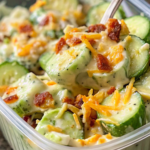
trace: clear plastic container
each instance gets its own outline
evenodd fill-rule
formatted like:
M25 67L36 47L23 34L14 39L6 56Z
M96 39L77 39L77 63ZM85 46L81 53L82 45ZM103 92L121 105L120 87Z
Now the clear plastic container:
M119 138L104 144L99 145L97 146L80 148L70 147L59 145L52 142L45 138L37 132L23 120L11 109L0 99L0 127L4 135L4 136L8 142L14 150L92 150L110 150L108 149L114 150L118 149L129 150L150 150L150 123L149 123L142 127L130 133ZM123 5L126 11L127 16L131 16L137 14L143 13L147 15L149 18L150 12L150 6L146 1L142 0L131 0L124 2Z

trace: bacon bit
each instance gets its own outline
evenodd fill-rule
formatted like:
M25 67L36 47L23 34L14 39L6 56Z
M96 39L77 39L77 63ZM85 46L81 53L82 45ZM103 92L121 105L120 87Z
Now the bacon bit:
M101 31L105 31L106 30L106 26L102 24L97 24L95 25L89 26L88 28L88 32L93 32L100 33Z
M108 95L111 95L113 93L115 93L113 92L117 89L115 87L111 87L107 92Z
M11 96L10 96L4 99L4 101L5 103L10 104L14 103L19 99L17 95L13 95Z
M9 87L8 89L7 87L6 94L8 95L16 90L18 87Z
M28 116L24 116L23 119L25 122L29 122L27 121L32 117Z
M32 25L28 24L23 24L19 26L19 32L22 33L28 33L33 31L33 29Z
M45 92L45 93L36 94L34 100L34 105L36 105L38 107L45 108L49 108L54 107L54 101L52 96L49 92Z
M49 22L49 16L46 16L40 23L39 25L42 26L44 26L48 24Z
M80 109L81 109L81 107L83 104L83 100L81 95L78 95L75 100L74 105L76 107Z
M97 57L97 66L99 70L103 70L110 71L112 70L111 66L110 66L107 58L100 54L98 54Z
M46 1L42 0L37 0L35 4L34 4L29 8L30 12L32 12L38 8L43 6L46 5Z
M119 42L120 39L119 38L121 29L121 25L119 23L117 19L111 19L113 18L109 19L107 24L108 26L108 37L112 40L113 40L117 42Z
M97 118L97 114L95 110L91 109L90 122L90 126L93 127Z
M74 105L74 100L67 97L66 96L63 100L63 103L65 103L69 104Z
M47 82L48 87L49 86L54 85L57 83L53 81L51 81Z
M93 46L96 42L96 41L92 39L88 41L90 42L89 43Z
M73 47L71 46L75 46L81 43L82 42L79 38L75 37L74 37L70 39L67 39L66 43L70 46Z
M62 49L65 44L66 46L66 40L63 38L61 38L56 45L55 50L56 54L58 54Z

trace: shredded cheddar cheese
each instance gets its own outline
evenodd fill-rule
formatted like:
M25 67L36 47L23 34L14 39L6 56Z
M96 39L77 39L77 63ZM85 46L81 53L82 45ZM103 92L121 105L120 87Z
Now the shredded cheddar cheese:
M58 119L62 117L65 112L66 110L67 112L67 104L65 102L59 112L55 118Z
M18 87L9 87L8 89L7 87L6 94L10 95L9 94L15 91Z
M58 127L55 127L51 125L47 125L48 131L50 132L55 131L56 132L63 133L62 129Z
M45 5L46 5L46 1L42 0L37 0L35 4L34 4L29 8L30 12L32 12L36 10L36 9L41 7Z
M89 122L88 121L91 114L91 107L86 103L85 102L82 106L83 114L83 123Z
M80 130L81 128L81 126L78 118L76 114L74 112L73 116L76 123L78 129Z
M81 110L74 106L70 104L67 104L68 109L79 116L81 116L83 114Z
M106 142L106 139L102 138L101 137L98 141L99 144L102 144Z
M121 20L121 30L120 34L123 35L128 35L130 33L128 28L125 22L123 21L125 20Z
M129 84L126 88L126 90L123 101L125 105L126 104L129 102L129 101L132 94L133 85L135 81L135 78L132 78Z
M92 89L88 92L88 96L92 96L93 94L93 89Z
M119 103L121 98L120 94L118 90L117 89L114 93L114 94L111 100L112 100L112 102L114 106L118 106Z
M49 86L54 85L57 83L53 81L51 81L47 82L48 87Z
M112 135L110 133L106 135L106 138L110 140L112 139Z
M84 44L85 44L87 48L90 48L88 49L92 52L93 56L97 57L95 56L97 56L97 52L96 51L92 46L86 37L87 36L82 36L81 39Z
M82 35L87 39L89 40L94 39L100 39L102 37L101 34L88 34L84 35L86 34Z

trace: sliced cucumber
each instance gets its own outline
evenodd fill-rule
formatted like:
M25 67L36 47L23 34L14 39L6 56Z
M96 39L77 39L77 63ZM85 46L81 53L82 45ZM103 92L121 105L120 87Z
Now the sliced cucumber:
M101 121L100 122L106 132L109 132L114 136L118 137L130 132L142 126L146 123L146 115L145 106L141 96L138 92L136 92L132 94L130 99L128 103L124 106L123 106L121 110L112 112L112 116L108 117L101 114L99 114L99 117L108 121ZM112 106L112 104L111 99L113 95L111 95L105 99L102 104L103 105L108 106ZM112 122L109 122L108 120L112 120ZM120 93L124 93L124 89L123 91Z
M55 54L50 52L49 53L47 52L43 54L40 56L39 62L41 67L45 70L46 68L45 69L47 62L50 60L48 59L52 59L50 58Z
M128 73L128 77L134 77L138 78L139 77L147 71L149 63L149 44L145 43L143 40L136 36L132 35L131 36L130 40L126 40L128 41L126 42L125 47L130 59L130 65Z
M125 84L129 83L129 78L127 76L127 72L129 64L128 58L126 52L124 52L124 60L117 65L116 66L110 73L93 73L91 78L87 74L87 72L80 73L77 77L76 80L77 83L82 86L89 89L92 88L96 90L98 90L102 88L106 88L107 89L111 87L111 86L115 86L118 89L122 89ZM97 66L95 65L97 62L96 63L94 59L94 62L91 61L87 67L88 69L86 70L97 70Z
M63 145L69 145L70 139L71 139L69 135L64 134L56 132L49 132L45 134L45 137L50 140L56 143Z
M76 10L78 5L78 0L60 0L62 1L58 0L46 0L47 4L43 7L45 10L53 10L61 12L63 12L71 10Z
M150 67L147 72L141 77L140 76L140 80L134 83L136 84L134 85L139 93L141 94L144 99L149 100L150 100Z
M17 62L5 62L1 64L0 67L1 76L0 79L0 86L3 85L9 85L17 81L19 78L28 73L28 70Z
M30 114L36 112L41 112L41 109L33 104L34 98L36 94L40 93L46 89L46 85L40 80L32 73L29 73L18 80L18 81L11 85L13 87L17 87L17 88L14 93L13 91L14 96L16 94L18 96L19 100L11 104L8 104L18 115L22 117L28 114ZM2 98L4 99L12 95L11 93L9 94L5 93Z
M138 15L137 16L129 17L131 18L126 18L125 21L130 31L130 33L139 37L147 42L150 42L150 21L147 17Z
M89 10L87 24L90 25L101 23L100 22L107 8L109 7L110 3L108 2L103 2L99 4L95 6L94 6ZM114 17L115 18L121 20L123 18L122 13L123 15L122 11L122 7L120 12L120 9L118 9Z
M145 100L145 104L146 114L146 119L147 123L150 122L150 101L149 100Z
M44 65L43 63L44 63L43 59L41 57L40 62L41 62L43 67L51 79L59 84L67 85L71 85L76 84L75 82L75 78L87 65L90 62L91 58L91 52L86 47L84 44L79 44L81 45L78 45L69 49L69 50L62 51L62 52L58 54L54 54L51 56L49 56L50 60ZM73 52L70 56L70 51L72 52L73 50Z
M81 85L81 86L86 88L89 89L94 88L92 89L99 90L100 87L99 86L97 82L95 82L97 81L92 78L90 78L86 72L82 72L84 73L80 73L76 78L76 80L77 84Z
M81 124L82 128L80 129L77 128L76 123L73 117L73 114L71 112L67 111L65 112L61 118L57 119L55 118L59 112L60 110L60 108L52 110L48 110L48 111L44 113L44 115L42 119L38 124L36 128L36 132L37 130L40 134L45 135L49 132L48 127L48 125L51 125L59 128L63 130L61 131L65 134L69 135L71 138L76 139L83 139L84 136L83 131L83 125L80 123ZM80 118L79 117L80 122L81 122Z
M18 80L18 81L11 85L11 87L17 87L17 88L13 93L14 96L15 94L19 97L18 101L15 102L11 104L8 104L16 113L22 117L23 116L37 112L41 112L45 111L50 108L44 107L46 108L36 106L34 103L35 95L38 94L48 92L51 94L55 104L54 103L55 107L59 107L62 106L64 98L68 98L73 100L75 99L72 94L72 93L62 86L57 84L56 84L49 86L47 85L39 79L33 73L29 73ZM2 98L4 99L12 95L12 93L9 94L5 93Z

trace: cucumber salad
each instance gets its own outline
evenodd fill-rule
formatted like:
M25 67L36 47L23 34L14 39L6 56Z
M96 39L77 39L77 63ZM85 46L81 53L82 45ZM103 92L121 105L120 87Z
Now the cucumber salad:
M37 0L29 9L18 6L0 20L0 70L1 74L0 81L0 95L5 103L12 109L26 122L47 139L58 144L75 147L80 147L97 145L105 143L120 137L141 127L150 121L150 69L149 64L150 60L149 56L150 30L150 20L145 16L138 15L127 18L122 6L117 10L114 18L109 19L106 24L98 24L110 3L105 1L95 1L95 6L91 1L85 0L80 1L76 0Z

